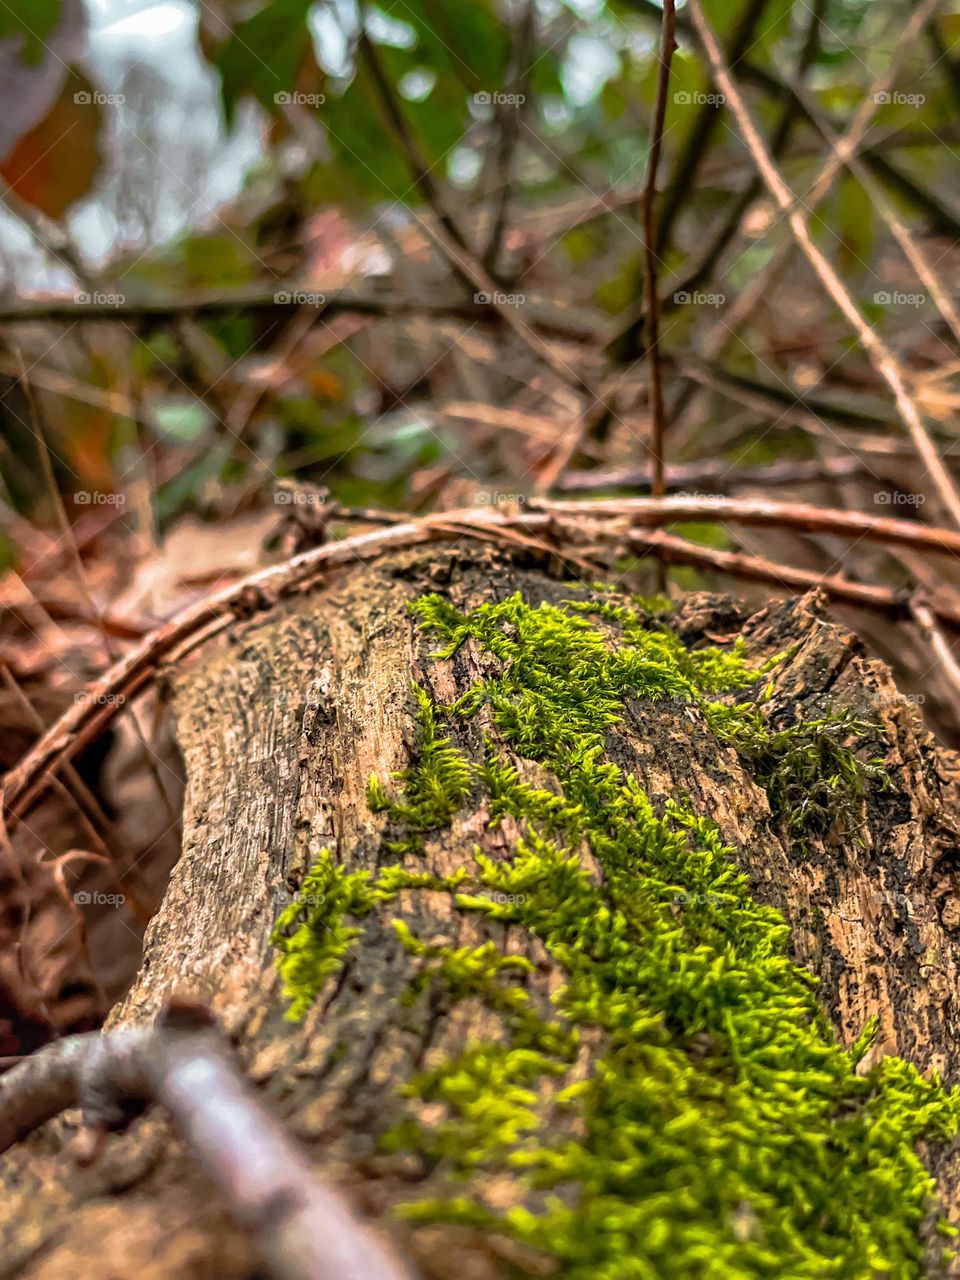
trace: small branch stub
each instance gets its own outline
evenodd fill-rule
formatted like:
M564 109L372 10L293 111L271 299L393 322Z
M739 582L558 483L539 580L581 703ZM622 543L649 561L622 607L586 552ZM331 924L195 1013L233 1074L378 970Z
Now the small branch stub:
M106 1033L80 1034L53 1043L16 1065L0 1079L0 1154L47 1121L73 1105L81 1108L85 1126L75 1153L88 1163L97 1157L105 1132L123 1128L150 1103L160 1103L169 1111L184 1142L217 1183L233 1215L248 1232L269 1274L279 1280L407 1280L409 1276L372 1233L358 1222L341 1199L320 1180L300 1149L263 1107L246 1084L204 1007L175 1001L153 1027L125 1027Z

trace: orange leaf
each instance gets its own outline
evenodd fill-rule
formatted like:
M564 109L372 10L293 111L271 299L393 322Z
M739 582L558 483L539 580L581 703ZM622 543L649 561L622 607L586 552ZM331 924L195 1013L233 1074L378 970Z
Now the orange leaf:
M58 99L44 118L18 141L12 152L0 164L0 174L18 197L53 218L61 218L67 209L90 190L101 161L99 139L104 95L98 93L80 73L72 69Z

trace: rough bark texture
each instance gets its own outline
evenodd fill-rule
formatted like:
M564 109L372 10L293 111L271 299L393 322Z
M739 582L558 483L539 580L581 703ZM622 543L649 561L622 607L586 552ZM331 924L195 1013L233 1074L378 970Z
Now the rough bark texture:
M188 780L182 856L149 931L140 976L110 1020L115 1024L151 1018L171 991L206 999L237 1041L246 1067L268 1101L362 1213L375 1217L426 1277L484 1278L542 1271L541 1263L503 1240L462 1227L404 1227L391 1219L391 1206L449 1190L445 1165L382 1151L378 1139L412 1108L395 1090L424 1065L459 1052L472 1036L490 1033L482 1004L467 999L449 1012L436 996L399 1004L416 966L388 922L403 917L419 936L460 946L492 940L534 962L526 984L536 1007L545 1007L558 978L546 951L517 931L450 908L448 896L403 893L388 911L373 911L338 980L299 1027L286 1022L269 939L279 912L323 845L351 869L382 866L384 818L370 812L363 793L371 772L384 779L412 759L410 679L448 702L482 675L483 661L468 646L450 663L427 660L434 645L410 620L406 603L424 591L439 591L463 609L519 591L533 601L570 598L570 586L468 544L459 550L409 555L349 574L246 625L172 681L174 707ZM795 957L821 976L821 1000L844 1040L851 1041L872 1014L880 1018L877 1052L895 1052L955 1083L960 1077L957 989L960 960L960 883L954 813L955 760L937 748L883 665L866 658L854 635L828 621L815 597L774 605L751 619L731 600L688 596L671 621L689 645L745 636L750 657L764 658L793 644L795 652L773 672L775 701L809 715L844 706L882 725L890 788L870 792L864 847L788 849L773 825L767 800L731 749L721 746L696 712L675 705L634 702L615 734L617 760L637 775L653 801L684 792L694 809L713 818L749 875L756 897L781 908L793 927ZM250 1249L161 1116L149 1114L117 1138L93 1169L79 1170L64 1157L76 1122L69 1116L49 1126L0 1160L0 1276L47 1280L95 1277L240 1280L257 1274ZM483 814L467 810L425 848L428 867L443 875L457 869L477 843L496 858L517 833L510 823L488 832ZM957 1208L955 1152L937 1156L941 1192ZM477 755L479 732L459 736L456 745ZM510 1199L513 1188L490 1186L485 1195Z

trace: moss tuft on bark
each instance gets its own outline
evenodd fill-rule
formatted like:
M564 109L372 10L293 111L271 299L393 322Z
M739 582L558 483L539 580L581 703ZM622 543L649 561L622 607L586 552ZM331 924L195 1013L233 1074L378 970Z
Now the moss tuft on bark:
M445 877L398 865L348 874L324 851L305 884L321 901L294 903L278 926L279 963L294 1016L302 1015L337 968L371 912L404 890L447 894L452 908L525 931L538 940L564 976L546 1017L524 986L531 962L489 942L473 947L424 941L401 919L394 930L416 969L406 998L440 991L447 1007L480 999L499 1029L403 1084L411 1113L382 1138L385 1146L443 1162L464 1181L464 1194L410 1201L400 1211L413 1221L464 1223L512 1238L553 1258L565 1278L677 1277L922 1275L934 1183L915 1151L920 1140L945 1142L959 1131L960 1097L894 1056L862 1069L875 1029L869 1025L850 1050L841 1045L816 1001L816 979L788 956L788 927L778 911L757 902L712 822L678 795L656 808L635 778L608 756L608 732L622 717L627 699L677 700L699 710L714 733L750 764L787 836L854 834L866 789L882 784L882 767L850 745L870 727L842 712L777 728L762 715L766 667L751 669L742 647L690 650L635 609L605 601L531 606L519 596L463 614L439 596L425 596L412 606L420 624L441 638L440 662L469 642L496 668L445 708L417 689L420 754L395 802L378 782L369 798L402 832L386 849L407 858L469 800L495 825L510 817L522 830L502 858L475 849L467 864ZM453 745L452 729L483 715L484 762L475 766ZM524 779L504 750L538 764L541 786ZM507 1181L519 1192L493 1200L484 1189ZM600 1046L583 1071L581 1048L587 1039Z

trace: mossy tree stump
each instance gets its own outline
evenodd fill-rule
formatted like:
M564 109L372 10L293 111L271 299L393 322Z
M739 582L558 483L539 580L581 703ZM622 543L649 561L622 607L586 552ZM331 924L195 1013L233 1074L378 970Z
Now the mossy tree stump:
M267 1101L363 1214L373 1217L424 1277L893 1276L945 1274L946 1220L960 1215L956 1129L960 1105L949 1089L960 1077L956 1002L960 917L953 755L938 749L888 675L810 596L750 613L724 597L689 595L673 613L652 612L619 593L569 585L472 543L457 551L412 554L357 571L247 623L171 681L188 782L183 853L146 941L143 969L112 1023L149 1019L173 991L210 1001ZM0 1276L251 1280L257 1269L246 1242L161 1115L147 1114L85 1171L65 1159L73 1118L55 1122L0 1160Z

